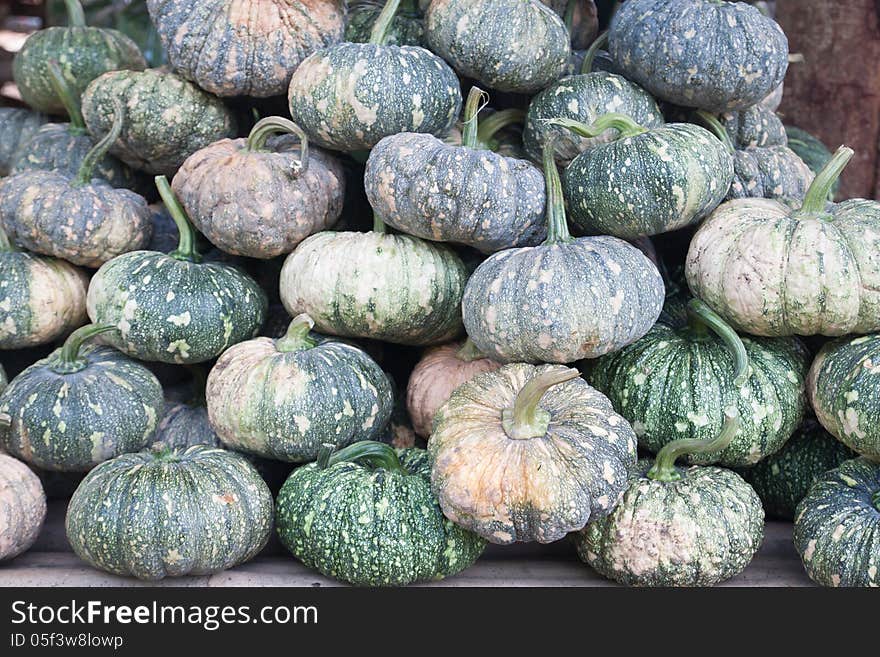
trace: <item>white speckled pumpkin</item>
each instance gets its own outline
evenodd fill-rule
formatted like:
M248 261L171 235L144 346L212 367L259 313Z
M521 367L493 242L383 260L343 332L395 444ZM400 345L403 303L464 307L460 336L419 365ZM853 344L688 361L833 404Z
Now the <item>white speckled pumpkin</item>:
M0 453L0 561L13 558L27 550L36 540L46 515L46 498L39 478L23 463L10 456Z

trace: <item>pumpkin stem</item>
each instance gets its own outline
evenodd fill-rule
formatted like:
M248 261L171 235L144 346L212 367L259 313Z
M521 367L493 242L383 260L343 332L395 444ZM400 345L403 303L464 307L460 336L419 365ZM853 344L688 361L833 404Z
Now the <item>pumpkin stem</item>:
M854 155L853 149L845 146L840 146L832 157L815 177L807 192L801 209L796 212L794 216L816 216L824 213L827 200L834 185Z
M321 462L327 464L320 467L328 467L343 462L358 462L370 468L406 472L400 462L396 451L387 444L375 441L368 440L357 442L334 453Z
M376 45L384 45L387 41L389 37L390 28L396 13L400 6L401 0L387 0L384 7L377 18L373 26L370 37L369 43Z
M75 187L81 187L89 184L93 176L96 166L106 155L110 148L120 136L125 118L125 111L119 99L113 98L114 117L109 131L87 152L82 161L76 176L71 184Z
M309 142L306 133L297 125L288 119L274 116L259 120L254 126L249 134L246 145L246 149L251 152L259 152L266 151L266 143L269 137L275 134L294 134L300 139L300 165L294 174L299 175L307 171L309 159Z
M561 182L555 159L555 136L551 135L546 139L543 149L543 166L546 183L546 212L548 228L548 233L544 245L550 245L572 241L567 224L564 199Z
M473 149L478 147L478 116L481 110L487 106L489 97L487 93L474 85L470 91L466 102L463 125L462 138L462 145Z
M201 257L195 249L195 231L185 211L170 186L165 175L155 176L155 183L161 198L179 231L179 242L176 250L167 255L178 260L196 263L201 262Z
M682 456L689 454L703 454L721 451L727 447L739 429L740 421L738 414L734 409L728 409L725 413L726 417L721 432L716 438L709 440L682 439L670 442L661 449L647 475L651 479L663 482L671 482L679 480L682 476L675 470L675 461Z
M0 252L13 252L19 250L14 247L5 231L0 226Z
M607 44L608 40L608 30L598 35L597 37L587 50L579 72L582 75L592 72L593 65L597 52Z
M582 137L589 138L598 137L611 128L618 130L617 139L623 139L637 136L649 131L625 115L617 113L609 113L601 116L591 125L569 118L555 118L546 120L548 124L561 126Z
M307 350L313 348L318 343L308 335L314 326L314 322L308 314L304 313L298 315L291 321L284 337L280 338L275 341L276 348L279 352L286 353Z
M52 59L47 62L47 66L49 73L50 84L67 112L70 119L68 131L71 135L77 136L86 134L86 128L80 107L80 101L77 94L70 86L65 78L57 60Z
M539 407L540 402L546 392L552 387L579 377L579 371L574 368L557 368L530 379L517 394L512 408L505 408L502 413L502 425L507 436L514 440L522 440L543 437L547 432L551 418L549 412Z
M568 0L563 17L563 21L570 37L573 26L575 10L579 0Z
M5 413L0 413L0 427L7 428L11 426L12 419L10 415Z
M878 511L880 511L880 491L878 491L873 494L872 500L873 504Z
M486 356L480 351L469 337L465 341L461 348L456 352L456 359L466 362L470 362L486 358Z
M79 0L64 0L67 13L69 27L87 27L84 10Z
M53 358L49 368L57 374L68 374L78 372L87 367L87 362L79 357L79 352L83 343L100 334L116 330L116 324L88 324L76 330L68 336L57 356Z
M734 359L736 367L734 383L737 388L742 388L748 382L749 359L746 349L739 334L707 305L699 299L690 299L687 309L689 327L699 338L706 335L707 328L712 330L724 343Z
M736 149L734 144L729 134L718 118L714 115L704 110L699 110L694 113L704 124L725 146L729 152L734 153Z
M385 222L378 213L374 209L373 214L373 225L372 232L383 234L387 233L387 228Z
M477 141L481 148L485 148L489 150L496 150L497 144L493 141L496 134L508 126L516 124L524 124L526 117L525 111L517 109L508 109L495 112L479 122L477 137Z

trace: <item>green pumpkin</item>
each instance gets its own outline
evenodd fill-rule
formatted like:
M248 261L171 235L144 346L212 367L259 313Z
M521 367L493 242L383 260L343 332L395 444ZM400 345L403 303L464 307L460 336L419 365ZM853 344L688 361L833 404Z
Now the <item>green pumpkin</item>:
M29 367L13 379L0 397L0 444L5 450L30 464L46 470L74 472L86 471L101 462L127 452L140 450L151 442L164 407L161 385L147 368L109 347L82 344L93 336L115 329L108 325L88 325L72 333L63 346Z
M880 587L880 465L865 458L857 458L844 463L820 477L797 507L794 528L794 542L809 578L823 586L836 587Z
M547 185L547 211L548 237L541 246L510 249L496 253L479 265L468 281L462 301L463 321L469 336L480 351L497 362L564 363L596 357L623 347L644 335L655 322L662 309L664 294L663 283L656 266L635 247L615 237L603 236L572 239L568 233L561 185L551 143L544 148L544 172Z
M609 31L610 51L617 65L622 68L627 78L642 86L658 98L674 104L717 112L745 109L761 101L782 82L788 67L788 45L786 37L779 25L746 3L714 0L629 0L614 14Z
M740 416L739 430L722 453L696 453L690 462L701 464L719 463L728 467L752 465L781 448L802 421L806 402L804 391L809 355L799 340L786 338L768 339L740 337L702 302L692 300L688 312L688 325L675 327L658 322L642 340L592 363L589 379L591 384L608 396L618 411L632 423L642 447L656 453L669 442L678 439L707 440L718 433L724 422L724 408L736 407Z
M176 75L158 70L147 70L142 72L118 71L104 74L90 84L82 97L82 113L90 133L98 139L109 132L113 118L113 103L119 100L124 104L126 118L120 135L109 151L132 168L152 174L173 175L186 159L195 152L221 139L236 136L236 123L234 115L219 99L203 91L194 84Z
M402 0L389 28L386 44L398 46L425 46L424 25L423 16L415 0ZM386 2L378 0L358 0L351 2L348 9L344 40L348 42L361 43L369 42L372 30Z
M40 479L23 463L5 454L0 453L0 563L13 558L29 549L36 541L40 533L47 511L46 498Z
M366 440L331 455L327 449L319 461L296 469L281 488L276 504L277 531L283 545L301 562L327 576L360 586L398 586L421 581L435 581L456 574L473 564L484 550L485 541L445 518L430 487L431 464L427 452L416 448L395 450L384 444Z
M25 147L41 126L49 121L48 117L40 113L22 108L0 107L0 177L8 175L13 165L20 156L21 149Z
M536 0L434 0L428 8L425 17L426 38L431 50L444 58L461 74L495 90L519 93L534 93L558 79L564 70L570 56L570 38L562 18L552 10Z
M804 130L793 126L785 126L788 147L798 155L814 174L818 174L826 165L833 155L822 141ZM829 194L829 200L833 201L835 196L839 189L839 180L836 180Z
M183 450L194 445L221 446L220 440L210 423L207 410L205 390L207 373L202 366L189 366L193 379L193 394L188 400L180 402L166 400L165 412L157 428L153 444L160 443L169 449Z
M760 105L756 105L741 111L724 112L718 118L734 145L736 149L759 148L765 148L773 146L785 146L788 140L785 128L776 113Z
M563 176L563 189L572 220L577 228L587 234L609 234L626 239L668 232L699 222L720 204L728 190L733 177L733 160L726 148L705 129L689 123L676 123L650 129L639 125L623 114L602 115L591 127L566 119L552 119L552 123L564 126L582 136L597 137L612 129L617 131L617 138L609 143L598 145L577 156L566 169Z
M292 321L286 335L281 339L258 338L235 345L224 353L210 372L206 392L210 422L225 446L251 454L288 462L307 462L316 459L323 444L331 443L336 447L343 447L357 441L376 438L384 429L392 413L393 395L391 384L384 372L367 354L355 346L309 332L315 323L306 315L300 315Z
M843 462L858 455L827 433L815 419L808 418L780 450L754 466L741 472L742 476L755 490L761 499L767 516L793 521L796 506L806 494L811 485L827 471L838 466Z
M226 450L198 445L184 450L157 449L119 456L98 466L87 475L71 498L65 522L67 537L77 556L95 568L119 575L154 581L170 576L205 575L225 570L253 558L266 544L271 534L273 513L271 493L255 469L242 457Z
M711 586L739 574L750 562L763 540L764 514L758 494L734 471L711 466L677 467L674 462L680 455L722 451L737 429L736 418L728 417L720 434L713 440L694 443L687 439L669 443L653 462L640 460L619 503L611 514L592 522L574 537L579 557L604 577L630 586Z

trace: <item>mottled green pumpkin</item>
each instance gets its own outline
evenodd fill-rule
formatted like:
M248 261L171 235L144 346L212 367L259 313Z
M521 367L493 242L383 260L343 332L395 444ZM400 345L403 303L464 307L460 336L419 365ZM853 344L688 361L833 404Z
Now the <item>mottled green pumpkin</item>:
M741 111L724 112L718 117L733 143L736 149L757 148L764 148L774 146L785 146L788 140L785 128L776 113L760 105L756 105Z
M128 36L117 30L86 26L83 10L78 0L65 0L68 10L68 25L61 27L49 27L31 34L15 57L13 63L13 76L23 99L31 107L42 112L60 114L65 113L65 106L52 83L48 68L49 61L58 61L66 81L77 95L81 94L90 82L105 72L126 69L141 71L146 67L146 62L138 47Z
M236 123L234 115L219 99L203 91L194 84L174 74L157 70L147 70L142 72L122 71L107 73L93 81L82 96L82 111L86 125L93 136L100 138L109 132L112 121L114 99L123 103L126 118L119 138L115 140L110 152L131 167L152 174L163 174L171 176L191 154L221 139L236 136Z
M0 176L8 175L14 163L20 156L21 149L26 146L38 129L49 120L46 115L23 108L0 107Z
M865 458L858 458L843 463L838 467L827 472L815 482L797 508L794 529L794 542L809 578L823 586L834 587L880 587L880 465Z
M160 176L156 180L163 201L177 224L180 236L178 249L168 254L150 251L134 251L113 259L101 267L90 282L87 298L87 311L94 322L113 324L119 331L106 337L107 341L122 351L141 360L186 364L203 362L216 357L230 346L257 335L265 318L268 303L265 293L251 277L234 266L216 262L203 262L194 245L194 230L165 178Z
M758 494L768 516L791 521L794 517L797 504L803 499L811 485L827 471L837 467L845 461L854 458L858 455L826 432L814 418L807 418L793 435L779 451L740 473Z
M798 155L814 174L818 174L831 158L832 154L822 141L806 131L794 126L785 126L788 147ZM834 184L829 194L829 200L833 201L839 187L839 179Z
M214 447L220 447L220 440L209 421L207 410L205 404L182 403L166 404L165 413L157 428L153 444L160 443L169 449L184 449L196 445L204 445Z
M32 546L38 537L46 515L46 498L39 478L23 463L5 454L0 453L0 562L13 558L24 552Z
M276 526L281 543L301 562L327 576L360 586L399 586L415 582L439 580L458 573L473 564L484 550L485 541L445 518L430 487L430 461L426 452L416 448L395 450L384 444L366 441L351 446L332 455L326 450L319 461L296 469L281 488L276 504Z
M386 45L409 46L425 46L424 25L424 18L415 0L402 0L398 9L388 30ZM379 0L358 0L349 4L344 35L345 41L359 43L365 43L369 42L372 30L386 2Z
M109 347L81 344L98 333L114 329L108 325L90 325L74 331L62 347L29 367L11 381L0 397L0 416L8 415L10 422L0 422L0 444L5 450L30 464L46 470L79 472L86 471L101 462L127 452L138 451L151 442L164 407L161 384L147 368Z
M454 522L494 543L507 544L519 541L553 542L582 527L590 520L610 513L627 483L628 473L636 461L636 436L627 422L614 411L608 399L581 379L575 369L546 365L513 364L478 375L458 388L437 413L428 447L433 462L432 485L445 515Z
M77 556L95 568L116 574L152 581L175 576L212 574L252 559L266 544L271 534L273 518L272 496L264 481L246 459L226 450L199 445L183 450L168 450L163 448L123 455L98 466L87 475L71 498L65 522L67 537Z
M718 112L744 109L761 101L782 82L788 67L788 41L779 25L745 2L724 2L717 0L629 0L614 14L609 31L610 53L627 77L642 86L658 98L678 105Z
M425 20L426 39L432 51L443 57L461 74L495 90L520 93L535 93L560 77L570 56L570 38L562 18L552 10L536 0L434 0L427 9Z

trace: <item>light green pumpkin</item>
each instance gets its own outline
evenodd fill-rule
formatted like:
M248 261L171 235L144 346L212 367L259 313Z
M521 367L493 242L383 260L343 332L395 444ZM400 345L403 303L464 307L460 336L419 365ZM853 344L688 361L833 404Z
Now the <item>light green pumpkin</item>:
M39 536L47 511L44 489L37 475L23 463L5 454L0 453L0 563L13 558L24 552L34 544Z

